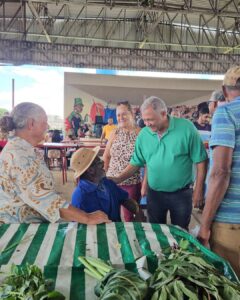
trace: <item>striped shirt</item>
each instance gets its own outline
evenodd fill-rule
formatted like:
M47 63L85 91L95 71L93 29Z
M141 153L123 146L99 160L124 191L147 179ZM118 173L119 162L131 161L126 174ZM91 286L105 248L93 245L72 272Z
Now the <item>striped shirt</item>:
M240 97L236 97L233 101L226 105L219 107L216 111L213 117L212 128L212 135L210 141L210 147L219 146L224 146L229 147L234 149L233 152L231 172L230 181L228 188L220 205L215 217L215 221L223 223L227 223L240 224ZM210 163L212 167L213 161L212 152L211 150Z

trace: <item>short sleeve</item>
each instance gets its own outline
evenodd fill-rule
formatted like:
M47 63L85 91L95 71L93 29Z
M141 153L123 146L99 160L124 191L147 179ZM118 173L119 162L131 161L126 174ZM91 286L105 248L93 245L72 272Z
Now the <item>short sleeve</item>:
M219 146L224 146L232 148L236 147L235 146L235 127L234 120L227 108L227 106L223 106L218 108L214 114L212 125L212 133L210 141L210 147Z
M80 189L77 186L73 192L71 200L71 205L77 208L81 209L81 203L82 197Z
M141 138L140 135L139 135L136 140L133 154L130 161L130 164L134 166L142 167L146 164L145 159L142 152L141 142Z
M129 198L129 194L114 182L111 180L106 179L105 182L107 181L107 185L108 184L112 195L116 200L119 204L121 204Z

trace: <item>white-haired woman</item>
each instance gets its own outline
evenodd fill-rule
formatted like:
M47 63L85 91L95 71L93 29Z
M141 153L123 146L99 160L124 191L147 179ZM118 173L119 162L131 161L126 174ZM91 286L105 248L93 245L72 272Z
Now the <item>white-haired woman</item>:
M69 202L59 196L54 189L53 178L43 159L42 155L36 147L43 139L48 128L47 116L42 107L33 103L27 102L20 104L15 107L9 116L4 116L0 121L0 129L4 132L15 131L14 136L7 144L1 153L0 158L0 168L1 172L0 181L0 223L16 223L57 222L63 219L67 221L76 221L80 223L93 224L108 222L107 216L102 212L97 212L90 215L69 205Z

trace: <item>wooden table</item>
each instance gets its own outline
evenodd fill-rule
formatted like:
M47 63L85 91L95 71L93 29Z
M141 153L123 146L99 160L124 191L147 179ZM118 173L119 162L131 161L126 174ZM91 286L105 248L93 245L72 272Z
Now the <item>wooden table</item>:
M142 272L138 268L140 264L136 265L136 259L141 257L141 265L145 265L150 271L154 271L157 266L158 257L162 257L162 249L179 243L182 238L190 240L191 251L196 251L197 247L204 250L206 258L214 262L217 267L228 272L230 276L234 277L232 271L227 262L215 254L198 243L192 236L175 226L162 225L146 223L116 223L87 226L75 223L70 223L50 224L46 223L38 224L13 224L9 225L5 224L0 226L0 261L1 271L9 270L12 264L21 265L28 263L37 265L42 268L46 277L54 280L56 289L60 291L70 300L95 300L94 289L97 280L91 278L83 272L83 267L79 261L78 256L89 256L98 257L104 260L110 260L115 267L124 268L137 272ZM5 277L1 272L0 277Z
M67 183L67 163L66 152L67 150L72 148L76 150L79 147L78 144L72 143L44 143L37 146L40 148L44 149L44 157L47 164L49 167L48 160L48 155L47 157L48 150L54 149L60 151L61 161L62 179L64 185L66 181Z

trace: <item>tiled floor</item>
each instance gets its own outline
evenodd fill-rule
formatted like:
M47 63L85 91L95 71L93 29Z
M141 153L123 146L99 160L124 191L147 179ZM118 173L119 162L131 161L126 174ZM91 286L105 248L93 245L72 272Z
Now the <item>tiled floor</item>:
M67 172L68 180L63 186L62 181L62 175L60 171L58 170L54 170L52 171L55 181L56 190L66 199L69 201L71 200L71 196L73 191L75 187L75 185L73 177L73 171L70 170ZM194 210L192 214L192 216L190 226L190 231L198 225L200 225L199 224L201 220L201 213L200 213L196 210Z

